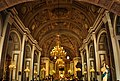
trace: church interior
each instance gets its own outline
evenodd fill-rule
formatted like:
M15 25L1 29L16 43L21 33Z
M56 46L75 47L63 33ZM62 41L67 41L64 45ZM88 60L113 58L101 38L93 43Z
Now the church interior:
M120 81L120 0L0 0L0 81Z

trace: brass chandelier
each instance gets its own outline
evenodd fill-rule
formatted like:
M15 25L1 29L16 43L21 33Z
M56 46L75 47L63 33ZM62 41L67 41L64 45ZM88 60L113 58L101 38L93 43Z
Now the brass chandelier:
M60 39L58 34L57 37L57 44L52 50L50 53L51 56L55 58L54 59L60 58L64 58L66 55L66 53L64 49L62 49L64 48L60 46Z

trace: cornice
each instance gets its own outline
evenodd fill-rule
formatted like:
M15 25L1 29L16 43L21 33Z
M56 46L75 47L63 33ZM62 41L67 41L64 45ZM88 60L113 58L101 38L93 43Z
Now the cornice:
M15 8L11 9L11 14L12 12L11 17L13 17L14 21L14 23L20 31L23 31L20 33L24 34L25 32L27 36L30 41L34 44L35 44L37 49L41 51L42 51L42 48L40 48L37 41L33 38L29 29L25 27L25 26L18 16L17 13L16 9Z

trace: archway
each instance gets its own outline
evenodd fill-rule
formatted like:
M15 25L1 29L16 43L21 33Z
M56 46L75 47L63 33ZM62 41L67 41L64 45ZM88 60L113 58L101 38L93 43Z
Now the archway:
M88 3L102 7L105 9L107 9L107 10L112 12L118 15L120 15L120 9L119 0L113 1L115 0L77 0L75 1L80 1ZM16 5L22 3L35 1L37 0L24 0L16 1L12 0L14 1L9 0L3 1L5 0L2 0L0 3L2 6L0 6L0 11L4 10L8 8ZM53 0L51 0L51 1L52 1ZM71 1L72 1L73 0L71 0ZM7 3L7 4L6 5L6 3Z
M90 68L90 80L94 81L96 78L96 66L95 68L96 64L95 57L95 53L94 44L92 40L89 46L89 56Z
M5 67L4 71L5 75L4 74L3 79L7 81L10 80L18 80L18 76L17 73L18 75L19 66L18 61L19 63L18 59L19 61L20 48L21 42L20 41L20 37L18 33L16 32L18 31L12 30L11 31L9 36L8 45L7 51L6 58L4 65L4 69Z
M23 80L29 81L30 79L30 72L29 74L30 70L31 56L31 45L26 41L25 45L25 49L24 54L25 52L24 56L23 65L23 73L22 78L23 76L22 80L25 81Z
M112 70L111 65L113 65L109 63L113 62L111 60L111 55L109 54L112 54L108 51L110 51L109 40L107 35L109 35L105 32L107 31L103 29L103 30L100 31L98 38L98 43L97 41L98 49L98 54L99 58L98 56L99 61L100 75L99 81L101 79L103 79L103 76L102 76L104 73L102 69L103 69L105 63L105 67L109 69L108 72L109 70L109 76L107 76L108 80L108 81L112 81L110 80L114 81L115 78L112 76L111 71L112 71L111 68ZM115 73L113 72L112 72L113 74ZM111 51L112 51L112 50L111 49Z

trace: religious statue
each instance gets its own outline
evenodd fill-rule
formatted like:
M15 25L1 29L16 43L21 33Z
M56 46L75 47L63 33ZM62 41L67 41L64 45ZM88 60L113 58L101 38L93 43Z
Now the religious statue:
M108 81L108 79L110 76L109 66L106 64L105 65L105 61L104 61L101 69L102 75L102 81Z

